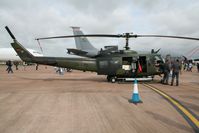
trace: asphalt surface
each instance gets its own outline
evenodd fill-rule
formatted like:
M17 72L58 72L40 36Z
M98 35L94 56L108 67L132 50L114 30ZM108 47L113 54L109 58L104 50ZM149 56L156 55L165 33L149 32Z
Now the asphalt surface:
M33 65L25 68L20 67L20 70L16 71L12 74L7 74L5 70L5 66L0 66L0 133L84 133L112 133L110 132L119 133L174 133L178 132L183 133L189 133L194 132L193 128L189 125L182 115L166 100L161 96L142 84L138 82L139 93L143 103L135 105L131 103L127 100L131 99L133 87L133 83L115 84L106 82L106 76L99 76L95 73L75 71L61 75L56 74L54 69L51 67L39 66L38 72ZM158 84L159 77L153 82L147 83L158 88L178 100L195 114L199 117L199 74L194 69L194 72L183 72L180 78L180 87Z

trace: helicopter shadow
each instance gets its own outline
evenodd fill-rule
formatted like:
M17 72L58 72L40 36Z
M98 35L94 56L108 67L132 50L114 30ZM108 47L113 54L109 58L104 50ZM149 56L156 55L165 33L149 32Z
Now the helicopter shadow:
M87 81L90 82L88 81L97 82L107 82L106 79L92 78L37 78L23 77L17 77L24 80L28 80L41 81L49 82L56 81L71 81L76 82L83 81Z

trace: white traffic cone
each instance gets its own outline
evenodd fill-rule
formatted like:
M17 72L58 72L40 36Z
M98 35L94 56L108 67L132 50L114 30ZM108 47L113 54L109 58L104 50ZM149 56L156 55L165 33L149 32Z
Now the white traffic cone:
M137 80L135 78L134 83L134 87L132 97L130 101L132 103L136 103L134 104L138 103L142 103L142 102L139 95L138 88Z

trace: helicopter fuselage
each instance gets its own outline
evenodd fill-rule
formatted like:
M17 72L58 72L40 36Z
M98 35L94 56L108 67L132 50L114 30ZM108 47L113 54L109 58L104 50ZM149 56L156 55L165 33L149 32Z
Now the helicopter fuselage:
M129 78L130 77L134 78L137 77L143 77L147 76L158 75L162 73L159 69L158 62L164 62L159 54L139 54L134 51L128 51L121 51L113 53L109 53L102 55L99 56L95 58L76 58L56 57L35 57L30 60L30 62L34 62L35 63L48 65L60 67L73 69L78 70L95 72L99 75L106 75L110 77L122 78L125 77Z

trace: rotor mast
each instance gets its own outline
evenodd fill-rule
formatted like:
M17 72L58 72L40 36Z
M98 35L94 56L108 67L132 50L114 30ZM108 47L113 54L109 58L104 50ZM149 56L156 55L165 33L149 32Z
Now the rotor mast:
M130 49L129 44L129 37L130 33L125 33L124 35L126 39L126 44L124 48L127 50L129 50Z

